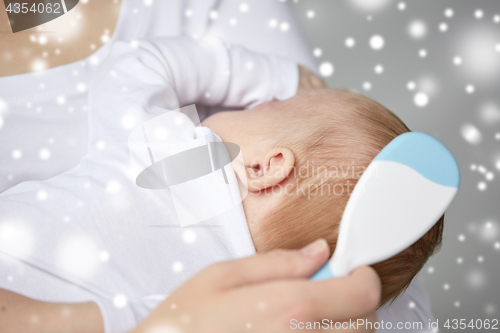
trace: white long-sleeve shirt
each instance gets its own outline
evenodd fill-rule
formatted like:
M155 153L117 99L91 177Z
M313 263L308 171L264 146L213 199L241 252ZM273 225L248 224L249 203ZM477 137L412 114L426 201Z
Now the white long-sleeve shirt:
M166 134L155 138L155 127L146 130L153 157L158 161L161 143L194 147L203 143L207 135L220 141L208 128L196 128L188 117L174 110L187 104L202 102L209 105L245 107L274 98L285 98L296 93L299 71L294 61L253 53L237 46L228 47L216 39L193 39L182 37L167 37L140 42L138 46L120 41L113 46L109 56L99 69L90 91L88 152L77 167L48 180L24 182L0 194L0 251L38 270L75 286L85 292L77 298L65 294L58 281L40 281L26 276L13 291L35 298L34 289L48 290L44 300L81 301L83 296L100 304L107 332L122 332L130 329L141 320L167 295L202 268L215 262L251 255L255 252L241 204L237 204L231 209L199 224L181 228L169 189L150 190L137 187L135 180L138 173L132 170L129 135L141 124L160 124ZM211 198L221 198L225 195L215 186L217 179L209 179L204 193L189 193L179 200L194 200L199 205ZM3 282L0 287L12 290L11 283ZM128 300L127 304L111 305L118 300Z

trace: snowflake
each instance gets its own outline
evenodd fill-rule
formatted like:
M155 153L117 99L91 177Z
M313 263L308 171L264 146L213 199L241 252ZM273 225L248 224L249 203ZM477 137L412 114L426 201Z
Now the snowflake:
M410 80L407 84L407 89L411 91L415 90L416 89L416 85L415 82L411 81Z
M414 103L419 107L423 107L427 106L428 102L429 102L429 98L427 94L423 92L418 92L414 97Z
M195 232L192 230L186 230L183 234L183 238L184 242L188 244L192 244L196 240L197 236Z
M439 27L438 27L441 32L446 32L448 29L448 24L444 22L443 22L439 24Z
M355 46L355 39L351 37L347 37L349 38L346 38L345 43L346 47L351 48Z
M243 13L249 12L248 11L249 9L249 5L246 3L241 3L239 7L239 10Z
M113 303L115 307L119 308L123 308L128 305L128 300L126 296L122 294L118 294L113 297Z
M42 190L41 190L37 192L37 199L40 201L46 201L48 197L48 193L46 191Z
M376 50L380 50L384 47L385 43L384 39L382 36L378 35L375 35L371 37L369 43L372 49Z
M14 149L11 154L13 159L17 160L21 158L23 154L22 155L22 151L18 149Z
M173 263L172 268L175 273L179 273L183 271L184 267L184 266L181 262L177 261Z
M42 148L39 152L39 158L42 160L47 160L49 159L51 155L51 151L50 150L46 148Z
M290 27L290 26L288 22L282 22L280 25L280 30L284 32L288 31Z
M324 62L320 65L319 70L320 74L324 77L328 77L332 75L334 72L334 66L329 62Z
M481 133L474 125L470 124L466 124L462 126L461 130L461 134L464 139L465 140L469 143L473 145L475 145L479 144L482 140L482 135Z
M121 189L121 184L117 181L113 180L109 182L108 183L106 187L106 192L110 193L111 194L115 194L119 193Z
M421 39L425 37L427 33L427 26L425 22L421 20L415 20L411 22L410 23L408 27L408 32L412 38L417 39Z

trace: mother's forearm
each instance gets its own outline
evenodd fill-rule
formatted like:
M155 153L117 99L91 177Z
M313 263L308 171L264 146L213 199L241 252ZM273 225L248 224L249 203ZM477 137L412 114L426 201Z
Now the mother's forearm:
M98 307L94 302L78 303L52 303L35 300L4 289L0 289L0 325L2 333L36 332L43 333L99 333L104 332L104 327L102 317Z

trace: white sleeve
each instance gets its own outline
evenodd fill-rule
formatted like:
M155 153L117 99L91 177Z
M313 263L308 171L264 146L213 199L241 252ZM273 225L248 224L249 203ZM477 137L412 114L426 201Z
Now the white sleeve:
M209 37L197 39L181 37L155 39L143 46L143 50L155 55L159 61L165 65L163 74L170 76L170 82L177 93L181 105L197 103L230 107L250 107L255 104L272 99L286 99L295 95L298 85L298 70L297 65L294 61L274 55L266 55L252 52L238 45L225 44L218 39ZM133 57L139 56L137 52ZM156 52L151 49L156 48Z
M195 103L239 108L250 107L272 99L286 99L294 96L297 90L299 77L296 62L278 56L257 54L239 46L227 45L215 38L162 37L145 41L141 41L133 45L123 42L118 42L114 44L107 59L101 66L92 85L90 93L89 123L90 132L89 152L98 140L123 140L123 136L116 137L117 127L142 123L149 117Z

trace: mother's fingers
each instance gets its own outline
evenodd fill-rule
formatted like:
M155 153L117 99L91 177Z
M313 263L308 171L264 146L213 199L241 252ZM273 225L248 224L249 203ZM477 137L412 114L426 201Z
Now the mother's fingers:
M323 317L332 318L331 314L335 314L335 318L357 318L373 311L379 304L381 296L381 284L380 279L374 269L368 266L364 266L353 271L350 275L332 280L319 281L308 285L308 289L312 297L317 300L318 311ZM331 302L331 298L323 296L327 295L335 297L336 302Z
M303 317L314 320L327 318L336 321L348 318L359 318L373 312L379 304L381 295L381 285L380 280L373 268L366 266L354 270L349 276L314 282L306 281L298 281L293 283L295 286L290 291L296 298L296 303L304 305L299 307L300 311L306 312Z
M315 282L304 279L275 280L259 284L249 285L230 291L232 297L241 300L246 308L241 312L254 323L254 328L260 332L287 332L307 323L314 323L321 325L334 324L327 329L336 329L335 322L344 323L349 323L349 318L359 318L364 320L369 319L374 323L376 319L375 310L379 303L381 290L379 278L373 269L369 267L361 267L348 276ZM337 325L338 331L342 332L354 329L352 325ZM355 331L362 332L369 332L374 331L361 325Z

